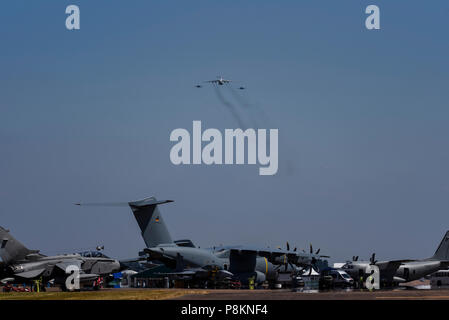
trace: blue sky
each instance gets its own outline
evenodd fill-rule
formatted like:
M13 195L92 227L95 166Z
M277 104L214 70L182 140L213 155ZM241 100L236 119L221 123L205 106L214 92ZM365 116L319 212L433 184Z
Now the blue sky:
M422 258L432 255L449 224L449 112L447 108L449 75L449 48L447 20L449 5L448 1L229 1L6 1L0 4L0 148L0 224L8 228L28 246L52 253L104 244L109 255L132 258L144 245L130 211L125 208L78 208L71 203L82 201L127 201L149 196L176 200L161 208L174 238L190 238L199 245L234 244L284 245L285 240L304 249L310 242L339 261L358 255L368 257L374 250L379 258ZM193 88L198 82L218 75L237 80L248 88L241 95L252 107L241 111L247 120L258 119L262 127L280 129L279 172L275 177L259 176L257 166L175 166L169 161L170 133L175 128L191 128L193 120L201 120L204 128L237 128L235 120L217 99L212 88ZM369 31L364 28L365 6L376 3L381 9L381 30ZM65 7L70 4L80 5L81 31L68 31L65 27ZM225 96L237 105L227 91Z

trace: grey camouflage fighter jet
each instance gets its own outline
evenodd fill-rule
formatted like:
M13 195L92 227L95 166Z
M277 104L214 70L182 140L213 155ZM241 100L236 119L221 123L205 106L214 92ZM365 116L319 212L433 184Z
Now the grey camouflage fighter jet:
M192 241L186 240L173 241L158 207L173 200L166 200L160 201L153 197L141 200L122 204L121 205L130 207L140 228L142 236L147 247L142 251L147 255L149 260L158 260L175 271L166 275L177 277L196 279L208 279L212 276L219 279L236 278L244 283L252 276L257 283L267 281L275 281L281 268L287 271L297 271L297 267L306 267L315 266L320 259L328 256L319 255L319 250L315 253L304 253L290 250L289 244L287 250L241 246L230 246L206 249L195 247ZM102 205L100 204L82 204L86 205Z
M41 279L46 282L54 279L55 283L65 286L65 281L70 274L65 272L69 266L76 266L80 271L80 283L87 282L92 282L100 277L104 277L116 272L120 269L120 265L118 261L104 257L84 257L79 254L71 254L52 256L46 256L42 254L37 250L30 250L12 236L8 230L0 226L0 255L1 259L0 266L0 282L4 283L9 282L29 282L36 279Z
M411 259L401 260L377 261L375 258L375 254L372 255L369 261L358 261L358 257L353 257L352 261L348 261L342 268L355 279L365 278L369 275L366 272L368 265L375 265L379 267L380 279L381 286L388 287L411 281L417 280L441 269L445 269L449 267L449 231L447 231L440 243L434 255L430 258L419 260L409 260Z

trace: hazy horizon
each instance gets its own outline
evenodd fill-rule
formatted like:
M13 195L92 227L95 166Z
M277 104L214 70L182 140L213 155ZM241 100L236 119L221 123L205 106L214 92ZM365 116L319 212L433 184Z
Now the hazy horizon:
M173 1L161 2L139 1L55 1L36 2L3 0L0 12L1 57L0 62L0 223L28 247L50 253L105 245L105 254L120 258L134 257L145 245L129 208L76 207L75 202L131 201L149 196L176 201L160 208L174 239L188 238L201 247L223 244L244 244L285 247L285 241L306 251L310 242L333 261L344 261L356 255L367 259L374 251L379 259L426 258L433 254L449 226L449 111L447 107L449 75L447 25L448 1L399 1L321 2L301 1ZM201 120L204 128L238 128L239 123L211 86L193 87L200 82L219 76L236 80L241 101L230 91L220 87L224 99L238 109L246 124L279 129L279 170L275 176L260 176L255 165L209 166L174 166L170 161L170 132L178 127L192 131L192 121ZM81 30L69 31L65 28L65 7L71 3L81 7ZM381 30L365 30L365 7L373 3L381 8Z

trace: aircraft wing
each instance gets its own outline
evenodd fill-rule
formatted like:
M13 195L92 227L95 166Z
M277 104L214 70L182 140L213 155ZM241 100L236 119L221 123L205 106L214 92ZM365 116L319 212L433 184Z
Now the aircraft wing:
M204 81L204 83L218 83L218 80L210 80L208 81Z
M73 259L71 260L64 260L56 264L55 266L62 270L65 273L68 267L71 266L76 266L81 272L81 265L82 261L77 259Z
M206 268L193 268L191 269L187 269L180 271L171 272L163 273L157 273L158 275L171 277L175 277L179 279L189 279L193 278L204 279L210 279L223 280L228 279L233 277L233 273L225 270L209 270Z
M197 270L193 269L192 270L188 270L177 272L158 273L157 273L158 275L167 276L185 277L192 277L196 275L197 274Z
M381 278L388 279L392 280L395 275L397 270L403 263L413 261L411 260L391 260L389 261L384 261L376 262L376 264L379 268Z
M293 256L297 255L295 254L297 253L284 250L261 248L245 246L239 246L235 247L231 247L227 248L232 252L230 253L234 252L240 254L255 254L268 258L272 258L282 256L288 254Z
M84 273L81 267L82 261L77 259L71 259L73 260L68 260L57 263L55 266L62 270L65 274L67 269L70 266L74 266L78 267L80 271L79 276L80 283L81 282L86 282L93 281L99 278L100 276L99 274L91 273Z
M403 260L393 260L376 262L375 264L382 270L382 269L391 268L399 268L400 265L404 263L413 261L415 260L405 259Z
M279 257L287 257L288 262L296 264L304 265L308 265L314 260L327 257L329 256L303 253L289 250L278 249L262 248L243 246L237 246L235 247L227 247L232 252L236 252L240 254L249 254L247 255L255 254L267 258L271 262L275 264L279 264Z
M47 256L40 254L37 250L36 252L29 254L26 256L26 260L31 261L39 260L40 259L45 257Z
M145 257L141 256L141 257L132 258L119 260L119 262L124 264L128 263L139 262L146 262L148 259Z
M29 279L35 278L41 275L46 269L47 268L40 268L42 269L38 269L30 271L14 274L14 276L22 278Z

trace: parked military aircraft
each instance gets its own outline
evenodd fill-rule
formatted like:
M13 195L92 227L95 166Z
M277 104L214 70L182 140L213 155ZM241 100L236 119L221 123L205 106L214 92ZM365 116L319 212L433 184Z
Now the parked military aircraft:
M45 282L55 279L55 283L65 286L65 280L70 275L65 272L69 266L75 266L79 268L80 272L80 282L90 282L102 277L107 276L120 269L120 263L116 260L107 258L103 256L97 257L85 257L79 254L71 254L52 256L46 256L42 254L37 250L30 250L12 236L8 230L0 227L0 256L2 261L0 275L0 282L27 282L37 279L41 279Z
M369 261L358 261L358 257L353 257L352 261L348 261L342 268L355 279L366 278L367 275L366 270L369 265L375 265L379 267L381 286L393 286L402 283L417 280L436 271L449 267L449 231L447 231L436 251L432 257L420 260L401 260L379 261L375 260L375 254L372 255Z
M260 283L266 280L275 281L277 277L280 267L284 266L285 270L296 270L296 266L303 267L315 266L320 259L327 256L318 255L319 251L310 254L294 251L278 249L262 248L243 246L232 246L204 249L195 247L190 240L173 241L160 212L158 206L173 201L169 200L158 201L156 198L152 197L141 200L122 204L130 207L141 230L142 236L147 247L143 251L150 260L158 260L174 270L181 259L184 267L182 271L171 273L172 276L184 277L188 274L193 278L201 278L209 274L212 269L229 277L229 273L243 282L247 281L249 277L254 277L256 282Z
M164 273L162 275L173 277L173 276L178 279L189 279L204 281L210 280L214 280L218 282L227 280L232 279L234 275L230 272L219 268L215 266L198 267L190 268L186 269L183 256L179 253L177 253L176 260L176 266L174 272Z

